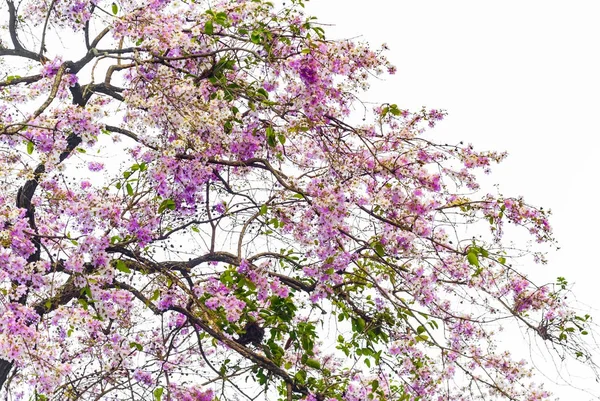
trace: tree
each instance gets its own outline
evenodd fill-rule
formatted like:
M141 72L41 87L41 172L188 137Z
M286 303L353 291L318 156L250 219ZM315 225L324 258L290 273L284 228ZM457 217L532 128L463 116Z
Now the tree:
M498 322L509 321L531 332L561 357L571 356L594 366L583 338L589 332L590 316L578 316L563 300L569 284L561 276L555 284L536 285L511 265L516 258L530 257L543 264L543 248L515 248L503 239L504 230L521 229L539 243L554 245L547 212L516 198L480 193L476 173L505 158L503 153L475 151L472 146L436 144L425 133L446 115L442 110L408 111L388 102L371 109L357 101L361 91L367 88L369 76L396 71L382 53L358 42L327 40L320 24L302 14L302 0L278 8L263 0L182 1L170 0L111 2L88 0L42 2L5 0L6 32L0 43L1 226L0 309L0 385L8 400L26 396L36 400L166 399L171 400L253 399L261 393L270 398L316 400L543 400L550 394L530 380L531 368L497 346Z

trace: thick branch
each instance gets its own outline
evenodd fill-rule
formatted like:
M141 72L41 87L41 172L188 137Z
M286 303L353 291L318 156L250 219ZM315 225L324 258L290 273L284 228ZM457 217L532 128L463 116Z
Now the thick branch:
M76 61L70 61L64 62L68 73L72 74L76 74L83 68L99 54L98 50L94 48L100 41L100 40L111 30L107 27L98 34L91 44L91 47L85 55L85 56L80 59Z
M17 14L16 9L12 0L6 0L8 6L9 12L9 34L14 47L17 50L24 50L23 46L19 43L17 32Z
M20 42L18 38L17 29L17 12L13 0L5 0L8 6L9 12L9 34L15 50L7 49L0 49L0 56L7 55L18 56L27 58L38 61L46 59L44 57L40 58L40 56L34 52L28 50L23 47Z
M33 308L39 316L42 316L53 311L59 307L67 304L73 299L78 297L80 293L79 289L75 286L74 281L74 276L70 276L66 282L60 289L55 296L44 300L37 303L32 306Z
M10 362L3 359L0 359L0 388L1 388L8 378L8 376L13 367L13 363L11 360Z
M120 94L124 89L112 85L108 85L104 82L99 84L88 84L82 87L82 91L84 95L84 100L88 101L94 93L100 93L105 94L119 101L124 101L124 97Z
M90 5L90 19L87 20L84 27L84 36L86 47L89 51L91 48L89 38L89 32L91 16L94 12L96 5L92 3Z
M32 115L32 119L36 118L39 116L48 108L55 98L58 92L61 82L63 76L66 68L66 64L62 64L59 68L54 79L54 82L51 88L50 94L46 100Z
M19 50L15 49L8 49L0 48L0 56L14 56L28 58L36 61L40 61L36 53L23 49Z

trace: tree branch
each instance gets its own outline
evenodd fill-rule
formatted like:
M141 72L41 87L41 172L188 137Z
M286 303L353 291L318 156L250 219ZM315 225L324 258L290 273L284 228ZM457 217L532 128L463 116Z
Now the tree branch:
M253 352L246 347L227 337L222 333L212 328L209 324L186 309L179 306L173 306L168 309L181 313L186 316L192 323L197 325L212 337L223 343L229 348L235 351L245 358L248 359L279 377L285 382L291 385L294 392L307 395L311 392L304 386L298 385L292 377L285 371L268 358Z
M55 4L57 0L52 0L48 9L44 23L40 45L40 49L38 55L40 59L44 56L43 55L45 47L45 41L48 23Z
M37 61L47 61L46 57L41 57L36 53L28 50L23 47L20 42L18 38L17 29L17 12L13 0L5 0L8 6L9 12L9 33L14 49L0 49L0 56L7 55L18 56L28 58Z
M15 50L24 50L24 48L21 44L18 39L17 30L17 14L16 9L12 0L5 0L8 6L9 12L9 34Z
M36 82L43 78L42 75L38 74L36 75L29 76L23 77L13 77L12 79L1 82L0 83L0 88L15 85L22 83L29 84Z

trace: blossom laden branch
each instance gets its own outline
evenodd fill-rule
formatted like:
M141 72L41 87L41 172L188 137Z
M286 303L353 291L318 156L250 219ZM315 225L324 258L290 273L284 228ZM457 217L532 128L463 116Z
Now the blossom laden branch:
M435 109L412 112L389 102L365 111L363 124L351 124L354 105L370 76L396 71L381 52L358 42L326 40L322 26L302 14L302 1L294 0L279 12L267 1L221 1L208 8L201 2L128 2L82 1L37 3L24 0L18 6L7 0L9 13L4 16L13 49L0 48L0 58L24 60L0 86L0 169L3 178L0 202L0 392L9 396L28 389L48 399L168 399L172 401L267 397L311 401L439 399L507 399L525 401L549 399L549 393L531 382L531 369L498 350L495 332L499 322L517 325L543 339L559 357L569 354L595 365L582 340L591 331L590 316L578 316L563 299L566 282L537 286L513 266L515 259L544 261L538 251L506 244L504 226L522 229L541 245L554 245L547 213L519 199L480 193L476 172L504 159L503 153L477 151L471 146L439 144L421 134L443 120L445 112ZM85 52L76 58L49 39L50 27L59 35L81 32ZM24 44L58 56L52 60L26 49ZM36 26L31 33L23 29L21 16Z

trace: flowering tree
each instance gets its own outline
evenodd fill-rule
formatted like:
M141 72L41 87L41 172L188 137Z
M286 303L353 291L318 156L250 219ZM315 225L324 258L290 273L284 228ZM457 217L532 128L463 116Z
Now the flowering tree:
M531 368L496 345L500 321L522 326L560 354L590 361L581 336L587 334L590 317L577 315L563 303L566 280L539 287L511 267L512 259L528 255L543 263L543 254L505 244L502 232L521 229L539 243L553 243L546 211L529 206L523 199L479 193L475 173L505 158L502 153L474 151L473 147L436 144L423 136L445 113L435 110L408 111L388 102L368 110L356 101L371 75L396 72L381 53L357 42L326 40L322 27L302 14L302 0L277 8L264 0L133 0L114 2L95 0L4 1L2 11L6 28L0 39L0 186L0 384L6 399L65 400L172 400L253 399L259 395L286 400L543 400L550 394L530 381ZM365 118L361 124L351 123L353 113Z

